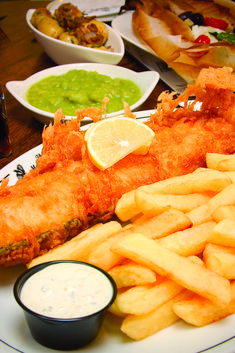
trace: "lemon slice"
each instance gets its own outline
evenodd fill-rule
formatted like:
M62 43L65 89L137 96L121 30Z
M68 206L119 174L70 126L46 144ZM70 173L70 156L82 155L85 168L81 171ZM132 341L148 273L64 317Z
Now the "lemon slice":
M88 139L88 137L92 129L103 120L99 120L98 122L90 124L90 125L86 131L85 134L85 141L89 140ZM116 116L115 119L118 118L122 118L125 116L123 115L119 115L121 116Z
M155 134L154 134L153 130L138 120L122 116L107 118L96 123L89 128L86 133L85 138L87 145L89 157L93 164L100 169L104 170L110 167L129 154L133 152L142 154L146 154L153 138Z

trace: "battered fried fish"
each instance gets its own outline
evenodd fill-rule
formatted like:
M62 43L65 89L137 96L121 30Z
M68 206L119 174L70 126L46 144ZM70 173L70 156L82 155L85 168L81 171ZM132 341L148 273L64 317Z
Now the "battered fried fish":
M0 190L0 266L8 266L20 263L27 263L35 257L64 242L88 227L100 221L106 221L113 216L117 201L123 194L142 185L149 184L172 176L185 174L205 165L205 152L235 153L235 96L233 92L235 88L235 78L229 68L203 70L194 86L188 86L187 90L175 100L173 93L164 92L160 97L161 101L147 123L156 133L148 154L144 156L131 154L103 172L90 163L84 138L84 132L80 128L80 122L84 114L87 116L90 110L77 112L77 119L65 123L61 123L62 112L58 111L55 116L55 124L44 129L43 136L43 147L42 154L37 161L37 166L27 174L13 186L8 186L6 180L3 181ZM196 102L201 102L200 110L194 111ZM197 96L192 105L188 98L193 95ZM99 111L92 119L96 120L100 118ZM178 104L183 102L184 106L179 109Z

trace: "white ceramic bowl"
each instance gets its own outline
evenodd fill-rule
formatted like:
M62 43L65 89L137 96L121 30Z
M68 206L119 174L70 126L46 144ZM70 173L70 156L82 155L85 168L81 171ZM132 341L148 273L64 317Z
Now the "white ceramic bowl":
M60 65L72 63L89 62L93 62L111 64L118 64L121 60L124 54L124 44L122 39L120 35L110 26L106 25L108 29L108 37L107 46L111 46L114 51L113 52L100 50L79 45L72 44L61 41L62 40L55 39L44 34L39 31L31 24L30 20L35 9L29 9L26 15L26 20L29 27L33 33L36 39L40 44L49 57L56 63Z
M107 75L113 78L117 77L122 78L129 79L137 84L140 88L142 95L140 99L134 104L130 106L131 110L134 111L141 106L148 97L156 85L159 80L159 74L154 71L136 72L119 66L113 65L89 63L82 63L78 64L73 64L61 65L46 69L39 72L22 81L10 81L5 84L9 92L25 107L30 110L37 119L44 124L48 125L48 124L53 122L54 114L36 108L27 102L26 97L26 93L30 86L44 78L53 75L59 75L74 69L82 69L88 71L95 71L101 74ZM124 109L107 115L107 117L122 115L124 113ZM91 122L91 118L87 118L87 122ZM71 116L66 116L66 119L71 119Z

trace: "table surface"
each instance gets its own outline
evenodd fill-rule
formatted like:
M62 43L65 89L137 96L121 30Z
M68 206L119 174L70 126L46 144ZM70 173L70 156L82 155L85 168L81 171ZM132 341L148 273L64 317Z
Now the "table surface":
M22 106L7 90L5 86L6 82L16 80L23 80L35 73L42 70L56 65L46 54L43 49L34 37L26 23L26 13L28 9L33 8L46 7L49 1L4 1L0 0L0 17L7 16L0 20L0 27L9 38L6 40L0 38L0 61L1 65L0 72L0 82L5 93L8 119L9 129L12 147L12 154L8 157L0 158L0 169L13 160L42 142L42 133L44 125L34 118L31 112ZM169 88L160 81L150 96L141 107L140 110L155 109L158 97L160 93ZM137 72L148 70L134 58L126 52L123 58L119 65L133 70Z

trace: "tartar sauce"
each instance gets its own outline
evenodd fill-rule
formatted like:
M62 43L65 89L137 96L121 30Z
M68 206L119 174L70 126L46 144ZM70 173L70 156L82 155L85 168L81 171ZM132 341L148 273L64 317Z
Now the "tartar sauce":
M24 285L21 292L21 299L25 306L33 311L48 317L61 318L74 318L86 316L94 313L105 307L109 302L113 294L113 288L107 277L101 272L90 266L84 264L68 263L57 263L49 266L31 276Z

